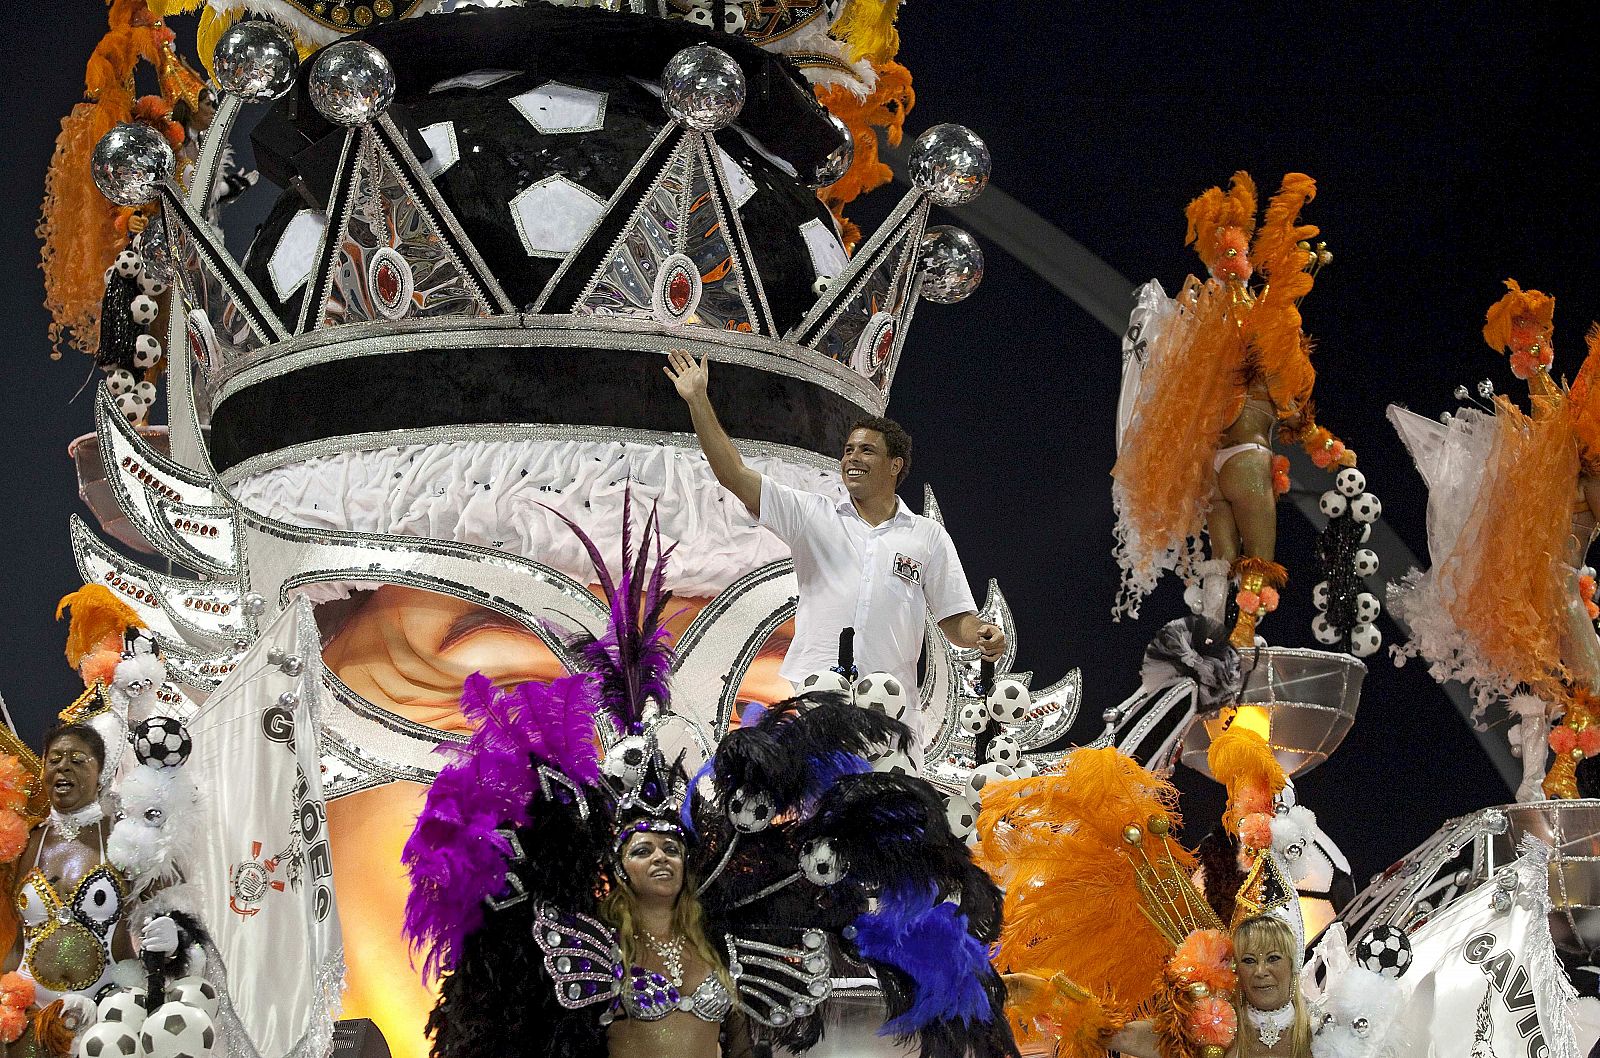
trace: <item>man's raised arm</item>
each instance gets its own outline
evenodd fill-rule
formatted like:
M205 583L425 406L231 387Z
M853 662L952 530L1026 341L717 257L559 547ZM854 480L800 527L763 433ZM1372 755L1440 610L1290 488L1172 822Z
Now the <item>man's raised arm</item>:
M696 434L708 462L719 483L735 495L755 517L760 517L762 476L747 466L718 420L707 393L708 371L706 357L697 361L687 352L676 350L669 352L669 362L664 370L689 409Z

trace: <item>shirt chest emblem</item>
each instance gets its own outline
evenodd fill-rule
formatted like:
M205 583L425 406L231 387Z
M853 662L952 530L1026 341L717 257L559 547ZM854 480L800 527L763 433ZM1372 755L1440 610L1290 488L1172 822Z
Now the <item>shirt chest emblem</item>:
M922 564L911 557L896 552L893 563L892 571L894 575L911 584L922 584Z

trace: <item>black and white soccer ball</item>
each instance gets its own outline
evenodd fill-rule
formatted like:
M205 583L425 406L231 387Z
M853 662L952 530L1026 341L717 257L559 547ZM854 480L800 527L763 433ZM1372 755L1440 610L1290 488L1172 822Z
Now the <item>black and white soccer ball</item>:
M190 736L183 724L175 718L166 716L153 716L137 725L134 730L133 744L138 762L158 769L182 766L187 760L193 748Z
M171 983L167 986L165 994L169 1000L202 1010L209 1016L215 1018L219 1004L219 996L211 982L200 976L188 976Z
M998 734L989 742L986 752L987 761L1000 763L1015 771L1022 758L1020 743L1009 734L1003 732Z
M151 1013L144 1023L139 1033L140 1053L144 1058L205 1058L212 1053L217 1037L211 1017L200 1009L175 1002L168 1002Z
M74 1043L74 1053L85 1058L136 1058L140 1053L140 1041L138 1033L124 1022L110 1021L99 1021L76 1036Z
M1365 591L1358 594L1355 600L1355 619L1358 623L1369 624L1376 621L1381 612L1381 605L1376 595Z
M146 995L144 989L118 989L101 999L97 1008L97 1023L114 1023L124 1025L131 1033L136 1033L142 1025L146 1017L145 1003Z
M1367 657L1377 652L1382 643L1382 634L1374 623L1361 623L1352 628L1350 652L1357 657Z
M835 884L844 877L848 869L844 857L834 849L828 838L818 838L806 843L802 850L800 858L800 868L805 877L815 885L826 887Z
M1374 522L1380 517L1382 510L1381 501L1373 494L1365 492L1350 500L1350 509L1352 516L1357 522L1368 524Z
M1375 575L1380 567L1378 556L1372 549L1362 548L1355 552L1353 560L1353 568L1357 575L1363 577L1369 577Z
M969 778L965 793L967 800L980 805L984 788L993 782L1008 780L1015 777L1015 770L1008 765L993 761L978 766Z
M969 701L962 706L958 716L958 722L962 730L969 734L975 735L981 732L986 727L989 720L989 712L985 703L981 702Z
M1366 487L1366 480L1364 474L1353 466L1339 471L1335 478L1335 489L1347 498L1355 498L1364 492Z
M729 820L737 830L743 833L757 833L769 827L775 815L775 805L771 796L764 790L748 787L739 787L729 799L727 808Z
M602 772L622 785L623 789L633 789L641 782L649 761L650 749L648 740L642 735L634 734L621 739L607 750L602 765Z
M1412 950L1405 930L1392 925L1379 925L1362 937L1355 946L1354 957L1356 964L1369 971L1391 979L1402 977L1412 963Z
M1002 679L995 684L987 699L987 706L990 717L1003 724L1015 724L1021 721L1032 703L1027 687L1016 679Z
M130 249L124 249L116 255L112 266L118 275L128 278L137 278L142 270L142 260L136 252Z
M851 692L851 686L847 678L837 672L830 670L809 674L800 683L800 693L823 692L841 693L848 696Z
M1315 584L1312 593L1312 601L1315 608L1319 611L1326 611L1329 605L1331 588L1329 582L1325 580Z
M1349 504L1348 498L1335 490L1328 490L1323 493L1319 500L1319 508L1328 518L1333 519L1340 517L1345 514Z
M909 756L898 750L890 750L873 756L871 763L873 772L906 776L911 776L916 774L915 766Z
M946 819L953 836L972 845L976 838L976 828L977 810L974 804L962 795L951 795L946 802Z
M133 367L143 370L154 367L161 357L162 353L162 347L160 341L155 336L148 334L140 334L135 339L133 357Z
M861 677L852 688L854 702L859 707L882 713L896 720L903 720L909 708L909 699L906 686L902 680L888 673L877 672Z
M1339 642L1342 634L1340 630L1333 625L1325 613L1318 613L1312 618L1311 626L1314 637L1321 645L1333 645Z

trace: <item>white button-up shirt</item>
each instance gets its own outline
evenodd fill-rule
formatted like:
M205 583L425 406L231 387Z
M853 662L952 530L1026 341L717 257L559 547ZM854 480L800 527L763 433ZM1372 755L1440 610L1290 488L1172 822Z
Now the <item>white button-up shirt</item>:
M859 673L888 672L903 681L913 705L906 721L921 741L920 714L916 707L916 666L923 646L926 615L931 612L935 620L978 610L951 537L937 521L915 514L898 497L895 515L875 527L866 523L848 496L838 501L792 488L763 477L759 522L789 545L799 588L796 631L779 673L795 684L809 675L836 666L840 629L854 627L854 660Z

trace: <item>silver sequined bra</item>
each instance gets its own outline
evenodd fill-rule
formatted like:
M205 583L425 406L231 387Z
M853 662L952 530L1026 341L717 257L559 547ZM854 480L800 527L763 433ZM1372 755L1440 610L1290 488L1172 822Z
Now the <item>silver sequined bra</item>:
M686 997L663 976L644 967L624 967L615 930L594 918L541 903L537 908L533 933L555 986L558 1003L571 1010L603 1004L602 1023L624 1017L653 1022L680 1010L708 1022L721 1022L736 1004L756 1021L775 1028L811 1014L831 992L831 963L821 931L807 930L799 934L800 947L793 948L728 938L728 969L738 997L729 995L716 973L710 974Z

